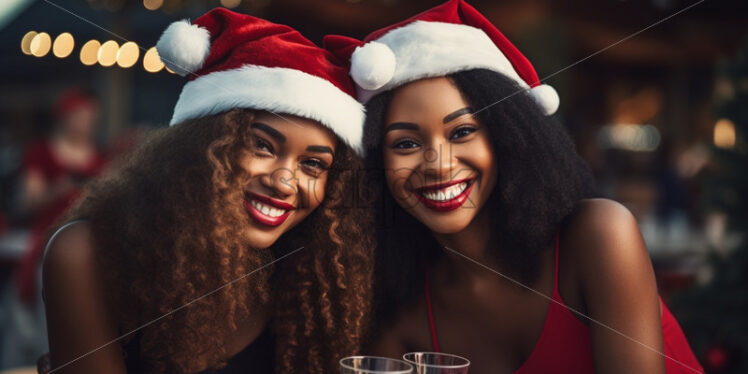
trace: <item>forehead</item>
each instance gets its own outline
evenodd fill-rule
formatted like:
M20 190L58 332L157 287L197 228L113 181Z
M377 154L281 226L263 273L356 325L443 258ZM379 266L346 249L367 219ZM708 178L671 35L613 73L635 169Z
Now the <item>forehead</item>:
M388 111L388 116L390 120L396 117L403 120L409 118L431 116L442 118L447 114L451 113L455 110L469 106L454 83L449 79L445 77L438 77L418 80L399 87L393 94Z
M253 122L266 124L284 135L287 141L297 143L304 145L319 145L328 146L334 149L335 144L337 143L335 134L328 128L316 121L305 118L287 114L277 114L263 111L256 113Z

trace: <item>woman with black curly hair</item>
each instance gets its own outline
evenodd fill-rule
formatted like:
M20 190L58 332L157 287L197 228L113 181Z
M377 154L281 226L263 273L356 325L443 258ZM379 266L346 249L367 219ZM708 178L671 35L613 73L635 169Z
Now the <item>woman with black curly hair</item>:
M358 351L370 301L372 239L367 228L372 224L365 210L355 209L352 201L356 196L363 108L352 96L353 88L346 71L329 52L319 48L289 27L217 8L191 23L181 20L168 28L157 45L161 58L176 72L192 75L177 103L170 128L157 131L120 168L91 186L49 243L44 262L44 289L52 370L57 373L192 373L206 371L213 373L327 373L337 370L339 357Z
M558 97L550 86L541 85L531 64L492 24L462 0L453 0L395 25L373 32L362 42L341 36L327 36L325 46L351 61L351 74L358 85L358 99L367 103L367 119L364 131L367 169L383 187L376 197L378 240L375 273L375 320L371 348L377 354L396 357L411 351L444 351L469 358L471 373L634 373L691 372L701 370L671 313L659 302L653 269L635 219L627 209L612 200L594 198L593 177L561 125L549 117L558 107Z

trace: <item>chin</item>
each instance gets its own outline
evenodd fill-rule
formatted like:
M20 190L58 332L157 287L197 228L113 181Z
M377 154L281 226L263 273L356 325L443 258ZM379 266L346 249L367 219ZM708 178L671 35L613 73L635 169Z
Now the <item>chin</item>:
M268 248L274 244L278 240L279 236L272 233L267 232L260 230L254 229L250 229L249 234L250 238L249 240L249 244L252 248L259 249L264 249Z
M454 234L460 232L469 226L474 216L471 212L453 212L448 215L452 215L439 217L434 213L426 211L413 216L419 221L427 227L431 231L438 234ZM430 214L425 220L422 214Z

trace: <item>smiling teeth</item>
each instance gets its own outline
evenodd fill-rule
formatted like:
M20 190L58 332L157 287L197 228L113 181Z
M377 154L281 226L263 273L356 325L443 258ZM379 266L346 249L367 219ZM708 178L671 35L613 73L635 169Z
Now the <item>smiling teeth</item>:
M437 201L447 201L453 199L461 194L467 188L468 184L467 182L463 182L441 189L427 192L425 191L421 192L422 196L430 200Z
M252 206L263 214L267 216L275 218L280 216L286 213L286 210L279 209L262 203L256 200L253 200L249 202Z

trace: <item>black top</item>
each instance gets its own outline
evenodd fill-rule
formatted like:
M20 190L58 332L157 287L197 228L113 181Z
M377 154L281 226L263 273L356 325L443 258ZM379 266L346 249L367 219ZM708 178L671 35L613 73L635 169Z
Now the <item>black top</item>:
M221 369L209 370L199 373L203 374L274 374L275 335L270 327L266 327L260 335L251 343L241 351L234 356L227 360L227 365ZM139 355L139 340L140 336L136 336L133 340L127 343L124 348L127 357L125 361L128 373L148 373L153 372L151 366L148 361Z

